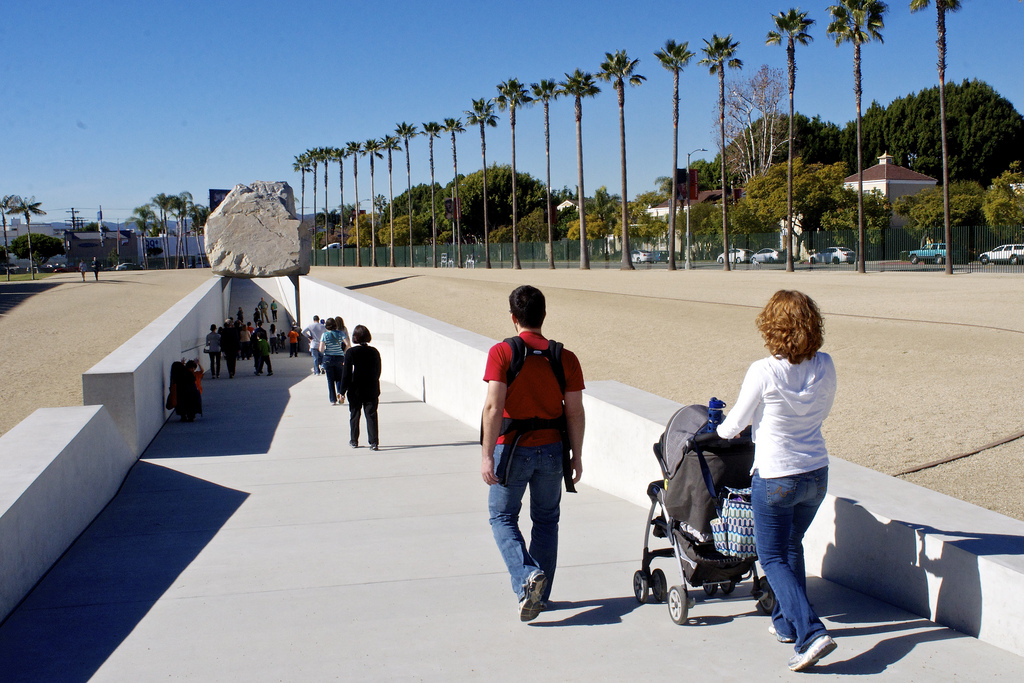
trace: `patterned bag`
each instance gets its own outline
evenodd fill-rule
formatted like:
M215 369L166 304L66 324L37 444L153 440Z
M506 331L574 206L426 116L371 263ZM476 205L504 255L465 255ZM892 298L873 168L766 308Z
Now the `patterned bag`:
M753 515L750 499L751 488L735 489L727 487L719 518L711 521L712 533L716 550L724 555L739 558L751 558L756 556Z

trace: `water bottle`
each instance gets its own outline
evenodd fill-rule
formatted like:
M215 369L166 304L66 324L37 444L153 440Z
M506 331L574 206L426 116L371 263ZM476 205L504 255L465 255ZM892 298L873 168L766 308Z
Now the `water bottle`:
M708 422L706 428L702 431L711 432L716 430L717 426L721 424L723 420L723 409L727 404L713 396L708 403Z

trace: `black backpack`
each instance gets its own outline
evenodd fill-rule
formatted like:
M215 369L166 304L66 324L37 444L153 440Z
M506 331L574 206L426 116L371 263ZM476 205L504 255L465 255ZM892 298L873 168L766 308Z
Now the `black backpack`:
M559 417L552 419L544 419L537 417L515 419L503 418L499 436L512 435L512 446L504 463L499 469L499 484L506 485L513 455L521 437L530 432L545 429L556 429L561 436L563 455L562 459L564 480L567 492L576 492L572 480L571 459L566 418L564 412ZM506 386L511 386L523 367L527 357L532 355L546 358L559 386L564 400L566 384L564 369L561 358L563 345L553 340L548 340L548 349L535 349L528 347L521 337L517 336L503 340L512 349L512 359L506 374Z

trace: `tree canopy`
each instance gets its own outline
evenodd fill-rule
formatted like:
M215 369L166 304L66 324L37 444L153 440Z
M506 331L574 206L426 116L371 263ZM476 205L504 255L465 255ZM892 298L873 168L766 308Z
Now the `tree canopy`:
M37 233L32 236L32 255L38 264L45 264L51 257L65 253L64 242L56 237ZM14 239L10 246L11 252L21 259L29 259L28 235L23 235Z

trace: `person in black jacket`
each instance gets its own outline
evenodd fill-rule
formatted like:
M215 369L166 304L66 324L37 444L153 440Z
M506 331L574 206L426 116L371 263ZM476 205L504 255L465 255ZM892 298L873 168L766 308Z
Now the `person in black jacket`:
M240 345L239 336L238 323L229 317L225 322L224 327L220 330L221 338L220 342L221 348L228 370L229 378L233 378L235 374L236 366Z
M362 410L366 418L368 439L371 450L378 450L379 441L377 412L380 392L381 361L379 352L368 344L372 338L366 326L358 325L353 330L352 338L353 344L345 353L341 392L347 394L350 410L350 446L358 448L360 412Z

